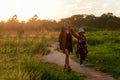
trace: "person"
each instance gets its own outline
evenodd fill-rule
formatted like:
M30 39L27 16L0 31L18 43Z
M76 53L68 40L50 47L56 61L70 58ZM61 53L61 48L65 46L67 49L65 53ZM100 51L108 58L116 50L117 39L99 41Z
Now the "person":
M72 36L72 34L75 38L80 39L81 37L75 33L71 27L70 28L71 24L70 26L70 21L65 21L64 24L64 26L61 31L59 36L59 40L60 48L63 52L65 55L65 62L64 69L68 69L66 70L71 71L72 70L69 63L69 58L70 52L73 52L73 48L72 44L73 46Z
M78 39L77 48L76 54L79 59L79 55L80 57L80 67L83 67L84 66L83 63L84 60L88 60L87 57L88 50L87 47L87 42L86 38L84 34L85 34L85 30L82 28L80 28L78 33L79 35L80 37L81 35L81 39Z

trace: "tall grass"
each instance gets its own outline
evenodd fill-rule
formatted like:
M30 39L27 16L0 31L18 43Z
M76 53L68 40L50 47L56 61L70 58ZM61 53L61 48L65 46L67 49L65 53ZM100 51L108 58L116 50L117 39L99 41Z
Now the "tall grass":
M0 35L2 36L0 40L0 57L1 55L0 62L0 80L19 80L17 76L18 76L19 70L21 63L22 61L23 63L26 58L29 58L29 60L34 57L36 58L40 58L42 54L43 55L48 54L50 52L47 47L50 45L50 41L52 40L49 40L51 38L46 38L45 36L45 39L49 39L47 40L49 41L45 42L40 38L35 39L33 38L29 39L31 38L26 38L22 36L20 37L22 38L16 38L19 36L7 35ZM37 56L37 57L34 56L38 55Z
M35 53L33 54L37 53L41 53L43 55L49 53L49 50L45 48L49 45L46 44L48 43L44 44L46 42L42 42L38 40L29 40L21 41L23 40L19 41L21 40L18 41L8 40L6 41L0 41L0 45L1 49L0 47L0 53L7 53L11 54L22 53L29 53L27 54Z
M119 36L120 32L118 31L116 31L114 35L114 40L112 37L112 32L110 31L106 31L107 30L103 31L95 31L87 32L86 35L88 43L88 48L89 52L88 55L89 61L84 63L86 64L84 65L94 67L97 69L95 70L99 70L110 73L111 74L118 80L119 80L120 76L120 63L119 65L120 59L120 34ZM79 59L77 59L77 62L79 62ZM73 54L74 58L76 57Z
M47 63L43 61L39 61L41 57L42 56L47 54L51 51L48 48L52 42L59 40L57 38L58 32L52 32L50 33L42 33L39 35L21 35L21 33L18 35L8 35L10 34L5 35L1 35L0 44L0 57L1 55L0 62L0 80L83 80L84 77L79 74L75 72L71 72L69 73L61 68L54 64Z
M5 41L1 41L0 44L0 57L1 55L0 62L0 80L19 80L18 78L19 74L17 73L19 73L19 69L21 66L20 67L22 61L23 63L27 58L27 60L31 60L33 57L37 55L37 56L39 56L34 58L39 58L43 55L45 55L49 53L50 52L47 47L48 47L48 43L44 44L44 43L41 42L43 41L30 41L32 40L18 41L19 42L15 41L7 40Z
M21 69L22 73L21 71L21 76L19 77L23 78L20 80L83 80L83 76L79 76L81 75L77 73L72 71L73 72L68 72L62 69L61 71L61 68L54 64L47 63L42 61L40 62L30 61L26 61L22 63L21 66L22 66Z

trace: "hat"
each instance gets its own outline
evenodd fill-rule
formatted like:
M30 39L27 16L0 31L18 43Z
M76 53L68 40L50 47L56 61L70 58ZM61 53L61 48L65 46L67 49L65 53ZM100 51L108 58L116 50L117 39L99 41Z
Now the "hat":
M80 32L84 32L86 31L82 28L79 28L79 32L78 30L79 34Z

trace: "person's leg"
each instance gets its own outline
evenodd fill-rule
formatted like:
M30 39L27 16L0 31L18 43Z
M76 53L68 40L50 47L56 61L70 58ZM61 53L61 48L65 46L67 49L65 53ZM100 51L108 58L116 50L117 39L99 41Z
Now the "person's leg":
M66 57L65 58L65 68L68 68L68 72L69 70L70 72L71 68L69 64L69 54L70 54L68 50L66 48L65 53Z
M83 65L84 55L82 54L80 54L80 67L81 67L85 66Z
M65 49L65 69L67 66L67 51Z
M65 63L64 68L65 70L68 66L67 62L68 63L67 61L69 60L67 60L68 56L67 57L68 53L66 48L65 53Z
M83 64L83 56L84 55L80 54L80 64Z

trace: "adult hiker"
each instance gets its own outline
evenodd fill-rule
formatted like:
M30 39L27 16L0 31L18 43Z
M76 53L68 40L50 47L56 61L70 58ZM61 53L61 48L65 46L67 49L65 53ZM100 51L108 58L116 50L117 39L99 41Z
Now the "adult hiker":
M80 37L81 35L81 39L78 39L77 48L76 54L78 58L80 55L80 67L83 67L84 66L83 63L84 60L88 60L86 56L87 56L88 51L87 47L87 43L86 38L84 34L85 34L85 30L82 28L80 28L78 33L79 35Z
M60 48L63 52L65 55L65 62L64 69L68 69L66 70L71 71L71 68L69 62L69 58L70 52L73 52L73 48L72 44L73 46L72 35L76 38L79 39L81 39L81 37L75 33L71 27L70 21L65 21L64 24L64 26L61 31L59 36L59 40Z

